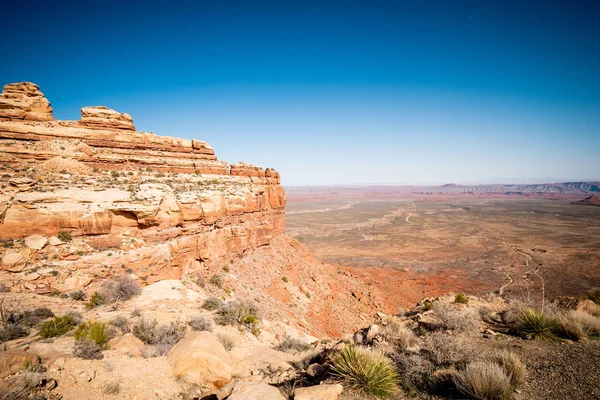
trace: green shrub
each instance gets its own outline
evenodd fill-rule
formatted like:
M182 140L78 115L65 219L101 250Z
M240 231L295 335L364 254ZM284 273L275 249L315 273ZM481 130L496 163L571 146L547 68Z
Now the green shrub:
M590 300L599 305L600 305L600 288L599 288L592 290L585 295L585 298Z
M469 302L469 298L464 293L460 293L455 296L455 303L463 304L467 304Z
M76 341L89 340L93 342L101 348L105 348L106 345L110 339L108 332L108 327L106 323L100 322L86 322L77 326L77 328L74 333L74 337Z
M214 296L211 296L206 299L202 305L202 308L208 310L215 310L220 308L223 304L223 300L218 297Z
M40 336L43 338L47 338L59 336L64 334L70 331L76 326L76 322L74 318L70 315L66 315L62 316L56 317L43 323L40 330Z
M211 276L210 280L209 278L209 283L210 283L219 288L222 288L222 279L220 275L214 274L216 275Z
M92 309L106 303L106 300L103 294L96 292L95 291L85 306L86 309Z
M331 368L333 375L345 382L350 388L356 390L379 397L388 398L398 391L399 376L394 367L391 361L380 353L364 348L353 345L347 345L336 354L332 359Z
M258 321L258 310L256 306L249 301L233 300L222 305L217 311L215 322L220 325L231 325L242 324L249 326L256 324Z
M289 278L286 276L284 276L283 275L282 280L284 283L288 283L289 282Z
M517 317L516 326L518 333L524 336L528 336L534 339L556 339L556 334L560 328L559 322L556 318L550 317L542 313L529 308L528 308L521 311Z
M60 240L64 242L69 242L72 240L72 236L70 232L68 231L62 230L58 232L57 237Z
M506 400L511 398L512 390L510 379L505 373L501 366L493 362L478 361L470 364L462 371L455 375L453 379L456 386L462 393L475 399L484 400Z

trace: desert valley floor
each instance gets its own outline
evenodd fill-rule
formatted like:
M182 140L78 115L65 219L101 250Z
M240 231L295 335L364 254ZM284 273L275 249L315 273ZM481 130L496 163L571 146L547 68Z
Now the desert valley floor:
M576 295L600 285L600 208L570 204L570 199L551 200L504 196L483 198L479 196L452 196L409 197L378 200L356 192L352 198L332 198L312 197L310 192L292 188L287 190L289 201L286 212L287 231L293 237L308 246L315 256L325 262L353 268L355 273L369 279L392 297L397 297L400 306L409 305L424 297L453 291L480 294L500 290L505 296L526 301L539 296L543 288L549 297Z

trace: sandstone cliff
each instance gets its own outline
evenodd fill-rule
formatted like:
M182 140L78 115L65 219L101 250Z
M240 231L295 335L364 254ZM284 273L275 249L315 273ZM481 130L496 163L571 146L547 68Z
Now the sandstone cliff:
M203 264L234 256L255 247L267 244L284 229L285 196L277 171L240 163L231 165L217 159L211 145L201 141L167 137L136 131L131 116L103 107L83 107L80 121L60 121L53 118L51 105L34 83L6 84L0 97L0 163L2 167L2 187L0 191L0 239L5 241L25 238L31 235L56 236L63 230L72 236L91 239L75 246L69 243L44 250L24 247L20 253L24 261L15 266L5 260L3 269L20 272L38 263L37 257L42 253L54 260L71 260L70 270L80 274L98 264L106 264L105 255L97 251L109 247L117 249L137 248L135 252L119 254L119 265L133 266L138 274L151 280L180 277L190 269L201 269ZM66 279L59 270L58 277L6 281L40 292L49 292Z

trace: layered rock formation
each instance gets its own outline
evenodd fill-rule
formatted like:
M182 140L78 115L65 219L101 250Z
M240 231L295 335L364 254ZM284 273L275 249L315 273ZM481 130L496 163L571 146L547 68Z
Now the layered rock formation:
M4 241L3 281L16 291L29 290L44 294L56 290L72 290L115 272L115 268L126 268L145 280L154 281L166 278L178 278L191 271L200 271L251 249L267 244L284 229L285 194L276 171L242 163L230 165L217 159L211 145L201 141L167 137L136 131L131 116L103 107L83 107L80 121L61 121L53 119L51 105L34 83L6 84L0 97L0 159L2 182L0 193L0 240ZM27 242L19 240L33 235L41 235ZM66 243L69 235L75 239ZM26 243L38 243L33 247Z

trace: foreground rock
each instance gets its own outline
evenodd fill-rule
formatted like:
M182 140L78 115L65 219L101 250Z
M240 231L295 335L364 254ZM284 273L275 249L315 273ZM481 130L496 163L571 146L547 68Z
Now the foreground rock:
M231 381L233 368L228 354L216 336L209 332L201 331L203 332L189 332L184 339L177 343L168 353L167 359L172 368L173 375L189 383L219 389Z
M236 389L232 395L228 397L228 400L286 400L286 399L277 388L264 383L245 383Z
M22 351L16 350L0 351L0 379L20 371L28 366L38 364L40 361L38 356Z
M298 388L295 391L294 400L337 400L343 390L343 386L340 384L325 384L321 385L308 387Z

